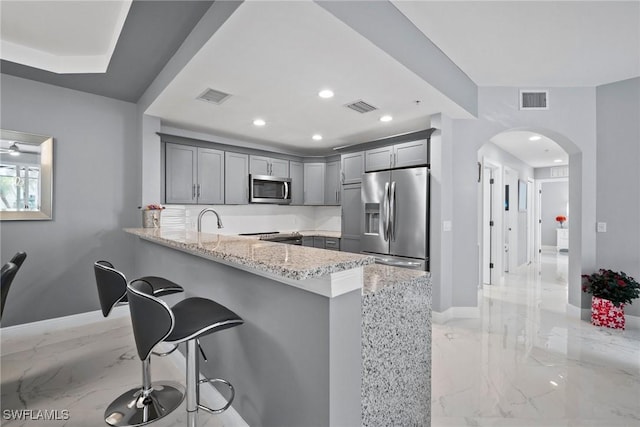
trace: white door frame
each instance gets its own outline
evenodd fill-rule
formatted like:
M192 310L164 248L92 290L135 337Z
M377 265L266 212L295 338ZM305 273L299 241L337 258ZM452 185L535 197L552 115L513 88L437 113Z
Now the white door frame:
M502 239L502 217L503 207L502 174L502 166L499 162L483 157L482 164L483 178L485 168L490 168L493 174L494 182L492 189L493 195L491 205L491 211L494 223L493 230L493 235L487 235L486 228L483 224L481 228L482 232L482 243L481 247L483 253L481 258L483 267L488 260L493 260L493 268L491 272L491 284L496 284L499 279L503 277L502 264L502 251L500 250ZM490 253L485 255L485 239L490 239ZM485 223L484 208L480 214L482 223ZM482 200L491 195L485 195L483 190ZM484 279L484 269L483 271L481 279Z

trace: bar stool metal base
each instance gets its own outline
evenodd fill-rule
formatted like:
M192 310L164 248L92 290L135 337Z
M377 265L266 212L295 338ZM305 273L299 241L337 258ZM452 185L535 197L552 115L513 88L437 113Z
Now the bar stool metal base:
M144 397L141 388L132 389L124 393L111 403L106 410L104 415L106 423L112 426L122 427L139 426L155 421L167 415L177 408L183 402L185 395L184 389L180 384L173 382L155 382L151 384L153 389L149 395Z

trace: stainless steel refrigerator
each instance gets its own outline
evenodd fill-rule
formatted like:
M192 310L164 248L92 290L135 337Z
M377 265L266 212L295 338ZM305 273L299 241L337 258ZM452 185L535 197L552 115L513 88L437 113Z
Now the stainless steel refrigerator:
M364 219L362 223L361 252L375 256L378 263L423 270L429 270L428 246L429 170L425 167L364 173L361 194L364 207Z

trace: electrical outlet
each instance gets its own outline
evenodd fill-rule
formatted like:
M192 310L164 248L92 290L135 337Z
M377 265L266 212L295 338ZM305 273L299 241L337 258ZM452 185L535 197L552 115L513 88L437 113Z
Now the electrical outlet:
M597 232L602 233L608 232L607 231L607 223L605 222L598 222L597 225Z

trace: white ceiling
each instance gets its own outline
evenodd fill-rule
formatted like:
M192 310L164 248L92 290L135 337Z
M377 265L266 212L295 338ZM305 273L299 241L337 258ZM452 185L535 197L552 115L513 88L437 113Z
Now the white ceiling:
M524 131L511 131L501 133L493 137L491 141L499 147L508 152L533 168L568 165L568 154L554 141L544 136L532 132ZM529 139L535 136L541 138L534 141Z
M104 73L107 68L131 5L132 0L50 1L22 1L1 0L0 31L1 36L0 55L2 59L58 73Z
M472 118L469 114L367 40L313 2L251 2L243 3L223 26L179 74L146 112L162 118L170 125L257 141L308 153L325 152L332 147L361 142L427 128L429 114L443 112L455 118ZM195 100L207 87L233 95L219 106ZM380 109L363 114L347 109L344 105L361 99ZM336 93L332 99L320 99L317 94L324 88L331 88ZM255 127L252 123L255 118L263 118L267 124L263 127ZM379 119L384 114L391 114L395 120L383 124ZM314 133L322 134L324 140L316 142L310 139Z
M393 1L394 5L408 18L479 86L530 86L562 87L595 86L640 76L640 2L636 0L628 1Z
M292 2L246 0L149 108L148 113L161 117L165 124L304 153L326 152L329 148L426 128L429 114L443 112L455 118L470 118L467 113L359 34L310 0ZM587 86L591 87L640 75L640 1L404 1L392 0L393 4L431 40L479 86L513 86L523 88ZM87 42L100 38L102 45L114 45L130 2L98 1L65 1L19 2L2 0L2 43L25 44L31 37L30 45L51 55L80 55ZM543 155L528 152L527 134L511 132L496 138L495 142L519 157ZM194 99L209 87L233 95L219 106ZM362 114L346 109L343 105L361 99L377 107L378 111ZM336 97L326 100L318 98L317 91L332 88ZM258 116L268 123L260 129L251 123ZM382 114L391 114L395 119L385 124L378 120ZM310 139L313 133L321 133L324 139L318 143ZM79 12L90 5L99 13ZM532 158L531 164L542 160Z

